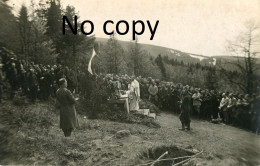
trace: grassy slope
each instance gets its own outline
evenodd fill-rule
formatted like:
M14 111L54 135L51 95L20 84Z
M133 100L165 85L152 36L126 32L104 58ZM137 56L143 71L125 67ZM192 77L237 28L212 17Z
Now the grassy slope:
M134 124L128 124L109 121L97 120L89 120L79 116L80 128L73 133L71 138L64 138L62 131L59 128L59 121L58 112L53 107L53 103L44 103L28 104L21 106L15 106L8 102L1 106L1 133L2 131L1 140L6 140L1 143L1 157L0 164L15 164L44 165L48 164L55 165L77 164L82 165L119 165L119 163L127 163L134 159L138 151L142 149L145 141L141 141L141 138L135 136L131 136L126 139L122 140L115 139L114 135L118 130L128 129L133 134L141 134L140 128L146 130L150 127ZM133 146L128 146L133 144L136 140L137 141Z
M192 132L182 132L178 130L179 124L178 117L171 114L167 114L163 113L157 120L162 126L160 129L152 128L142 125L121 123L109 121L84 119L83 116L79 118L80 124L80 128L73 133L71 138L65 139L62 132L59 128L59 124L58 113L53 107L52 103L37 103L32 105L18 106L14 106L8 102L0 106L1 120L0 130L1 132L1 151L0 164L31 164L44 165L48 164L55 165L130 165L135 165L139 160L135 157L146 151L148 147L167 145L176 145L184 147L193 147L200 150L204 149L205 153L198 158L191 161L190 164L199 162L208 165L242 165L255 165L260 162L258 157L260 153L257 149L260 149L259 137L253 134L233 127L213 124L203 121L192 121ZM118 139L114 137L116 132L125 129L131 131L131 136L123 139Z

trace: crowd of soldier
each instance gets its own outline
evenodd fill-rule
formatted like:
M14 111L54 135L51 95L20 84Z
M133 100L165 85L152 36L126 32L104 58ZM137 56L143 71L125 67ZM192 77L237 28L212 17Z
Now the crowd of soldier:
M76 72L72 70L67 67L63 67L60 65L52 65L54 66L49 65L45 66L40 64L35 64L32 62L26 62L23 60L17 60L16 56L12 52L8 52L8 50L5 52L1 51L2 59L0 77L0 83L2 88L0 97L0 101L2 101L3 95L3 90L4 82L8 82L8 84L4 86L9 87L10 91L10 97L12 100L18 91L21 96L27 96L34 103L36 99L43 100L47 100L50 96L55 97L55 93L58 88L58 80L61 78L66 78L68 81L70 86L69 87L72 91L72 89L76 90L78 79L77 81L77 77Z
M174 84L171 82L164 82L157 79L147 78L143 78L140 76L135 79L140 83L141 99L150 101L163 110L170 110L177 114L180 114L180 106L186 93L192 97L193 108L191 112L192 115L202 119L212 120L217 119L222 119L224 123L240 126L250 129L255 129L258 125L260 103L259 98L255 95L250 96L246 94L236 94L227 92L223 93L212 90L197 88L188 85L184 86L181 84ZM11 53L2 53L2 61L0 77L0 103L3 95L3 76L2 72L5 73L5 77L10 86L10 98L13 98L18 89L34 103L37 99L46 100L51 96L55 97L55 93L58 88L57 82L61 78L66 78L68 82L68 89L84 96L88 95L86 85L89 80L85 72L75 71L60 65L47 66L30 63L21 60L17 60L15 56ZM127 90L131 80L131 77L124 75L109 75L100 74L95 77L97 81L103 80L106 86L116 84L117 90Z
M199 88L195 88L191 86L185 85L185 86L180 83L176 84L171 82L167 82L161 81L157 79L147 78L143 78L140 76L135 79L140 83L141 99L144 100L148 100L153 103L162 110L167 110L171 111L176 114L180 114L181 110L181 104L183 100L185 95L189 95L192 99L192 105L191 116L196 117L200 119L210 120L214 122L221 121L227 124L243 127L249 129L255 130L259 126L260 112L259 110L260 106L260 97L255 95L241 94L236 94L229 92L218 92L214 90L203 89ZM105 80L107 80L107 84L113 85L119 89L124 90L128 90L128 86L132 77L125 75L113 75L109 74L107 75L98 75Z

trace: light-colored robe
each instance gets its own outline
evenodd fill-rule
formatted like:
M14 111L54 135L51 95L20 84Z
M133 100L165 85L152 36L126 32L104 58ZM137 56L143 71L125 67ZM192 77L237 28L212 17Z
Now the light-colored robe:
M129 89L130 92L129 97L129 103L130 111L136 110L135 111L139 110L139 105L140 93L140 89L139 82L136 80L135 80L131 82Z

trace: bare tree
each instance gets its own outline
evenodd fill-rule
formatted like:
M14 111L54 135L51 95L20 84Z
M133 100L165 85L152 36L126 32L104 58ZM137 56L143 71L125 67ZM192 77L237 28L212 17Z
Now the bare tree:
M256 64L257 56L260 52L257 49L259 42L258 44L260 38L259 33L259 27L252 23L253 22L249 22L245 24L245 28L246 30L239 35L236 41L232 41L234 42L229 41L228 48L230 55L235 56L237 60L230 61L225 63L235 67L237 74L236 72L236 77L234 77L234 72L227 72L227 69L223 70L227 80L230 84L238 86L244 93L253 94L256 90L256 82L257 80L256 71L260 69L260 65ZM223 69L223 65L221 68Z

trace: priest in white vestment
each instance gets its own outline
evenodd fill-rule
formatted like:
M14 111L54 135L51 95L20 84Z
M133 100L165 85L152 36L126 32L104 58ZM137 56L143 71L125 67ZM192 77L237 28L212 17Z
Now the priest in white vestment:
M139 83L136 79L132 78L131 81L129 88L130 93L129 94L129 105L130 105L129 107L130 111L138 111L139 109L140 94L140 90Z

